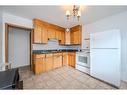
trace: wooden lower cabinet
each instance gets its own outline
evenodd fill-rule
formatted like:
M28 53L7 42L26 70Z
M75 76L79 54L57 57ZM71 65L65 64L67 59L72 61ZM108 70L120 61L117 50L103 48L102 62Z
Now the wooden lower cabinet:
M54 57L53 64L53 69L57 68L62 67L62 53L55 53L53 59Z
M69 52L68 55L68 65L74 67L75 67L76 61L76 53L74 52Z
M40 74L44 72L45 72L45 66L46 68L45 61L45 55L34 55L33 66L33 70L35 74Z
M33 63L33 67L32 65L34 73L36 74L40 74L44 72L52 70L63 66L68 66L68 65L72 67L75 67L76 59L76 53L74 52L65 52L61 53L56 53L42 54L33 54L33 60L34 58Z
M63 66L67 66L68 64L68 53L67 52L63 52L63 59L62 60Z
M49 71L53 69L53 54L46 54L46 59L45 57L46 63L45 61L46 65L46 71Z

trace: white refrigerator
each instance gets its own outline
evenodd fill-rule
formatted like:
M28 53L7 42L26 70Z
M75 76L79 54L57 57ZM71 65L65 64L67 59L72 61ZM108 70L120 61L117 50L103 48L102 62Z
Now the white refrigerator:
M115 86L119 87L120 85L120 81L121 65L121 45L120 32L121 31L113 29L115 30L104 31L102 32L94 33L90 34L90 65L91 69L90 72L91 76L95 77L99 79L109 83Z

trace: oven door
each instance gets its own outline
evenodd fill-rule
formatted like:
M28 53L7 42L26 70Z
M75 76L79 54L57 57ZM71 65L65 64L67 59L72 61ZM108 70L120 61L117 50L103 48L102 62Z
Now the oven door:
M86 54L78 53L76 56L76 64L84 67L90 68L90 61L89 63L90 59L90 58L88 54Z

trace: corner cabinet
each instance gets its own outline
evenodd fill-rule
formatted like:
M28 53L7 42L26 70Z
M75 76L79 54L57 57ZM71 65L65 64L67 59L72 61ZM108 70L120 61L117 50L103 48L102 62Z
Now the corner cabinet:
M80 25L76 25L78 26L75 26L71 28L70 27L70 32L65 32L65 44L68 45L81 45L82 41L82 26Z
M82 39L82 27L80 25L76 25L78 26L75 26L70 29L71 33L70 34L70 43L73 44L77 44L81 45Z

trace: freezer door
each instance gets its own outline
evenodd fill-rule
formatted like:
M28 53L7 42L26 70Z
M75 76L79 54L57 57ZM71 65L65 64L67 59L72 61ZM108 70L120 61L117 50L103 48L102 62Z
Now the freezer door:
M120 66L121 62L120 57L120 49L92 49L91 52L90 56L91 58L91 62L90 66L91 66L90 74L95 77L102 80L114 85L118 87L120 86Z
M111 30L107 31L101 32L90 34L90 48L120 48L120 34L119 30Z

